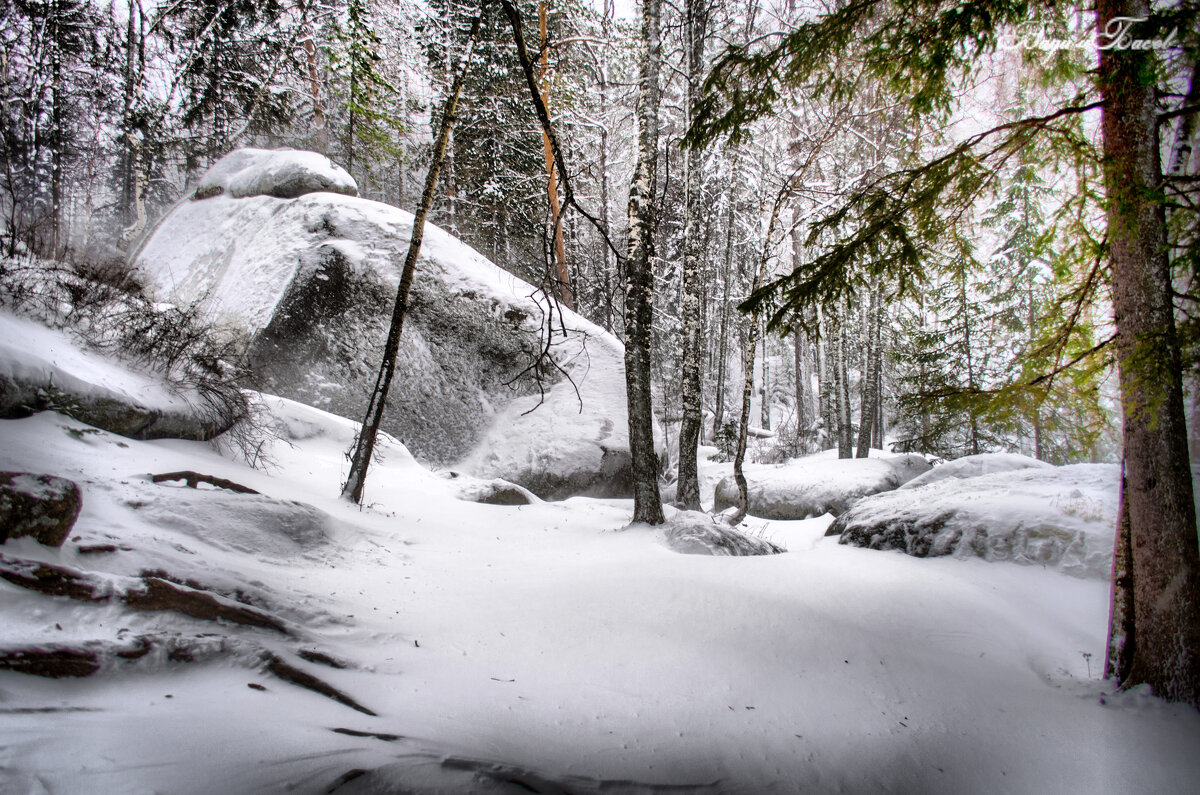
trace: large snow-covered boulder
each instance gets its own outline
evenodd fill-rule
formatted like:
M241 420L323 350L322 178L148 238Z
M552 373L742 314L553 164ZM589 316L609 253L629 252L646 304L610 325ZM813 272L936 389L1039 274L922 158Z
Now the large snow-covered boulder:
M961 479L1031 468L1052 469L1052 465L1027 456L1011 453L984 453L959 458L940 465L900 486L901 489L914 489L946 479Z
M862 499L830 525L827 535L840 535L840 543L882 550L895 549L917 557L952 555L1047 566L1076 576L1106 578L1110 575L1116 516L1119 469L1112 464L1082 464L1060 467L1032 467L969 478L948 478L914 489L900 489Z
M912 454L895 454L873 449L865 459L838 459L836 449L796 459L779 466L745 468L748 487L748 514L765 519L782 520L803 519L828 513L836 515L841 513L857 500L865 496L892 489L928 471L931 465L921 456ZM738 503L738 489L733 477L729 476L720 481L715 491L714 510L719 511Z
M621 343L613 336L570 311L553 306L534 287L504 271L441 229L427 224L384 428L426 464L455 468L482 478L504 478L550 500L577 494L624 496L631 491ZM256 194L268 180L261 172L285 173L282 163L311 161L312 153L275 152L261 162L236 151L218 163L200 183L224 185L221 193L183 202L166 217L139 254L136 263L151 291L163 300L187 304L200 301L217 324L246 336L254 386L353 419L360 419L373 384L412 227L412 214L380 203L329 192L312 192L292 198ZM534 364L541 350L551 358Z

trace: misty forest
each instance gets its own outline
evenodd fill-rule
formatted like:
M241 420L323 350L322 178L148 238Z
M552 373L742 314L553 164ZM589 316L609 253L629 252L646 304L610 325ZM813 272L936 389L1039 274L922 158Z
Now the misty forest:
M1200 11L1197 1L688 0L2 0L0 25L0 792L346 793L1191 792L1200 770L1200 559L1194 465L1200 465Z

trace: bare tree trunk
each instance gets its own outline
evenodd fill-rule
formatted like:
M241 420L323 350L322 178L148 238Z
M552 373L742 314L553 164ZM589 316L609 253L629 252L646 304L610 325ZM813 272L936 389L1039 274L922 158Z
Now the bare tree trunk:
M825 434L823 449L829 449L835 446L837 441L837 425L835 413L836 398L834 347L835 324L832 312L828 309L822 310L818 308L818 321L821 334L818 343L820 413Z
M1157 696L1200 706L1200 556L1182 400L1180 350L1175 328L1164 206L1156 197L1162 186L1155 85L1143 77L1152 70L1152 54L1141 50L1100 50L1100 86L1103 99L1102 132L1107 203L1107 237L1110 248L1112 291L1122 403L1126 486L1122 498L1129 516L1134 624L1131 661L1121 685L1150 684ZM1115 18L1148 18L1150 5L1144 0L1101 0L1097 7L1097 30L1101 36Z
M734 478L739 490L738 508L731 519L731 525L737 525L745 518L748 507L748 486L743 469L749 433L749 420L754 379L754 364L760 327L760 315L756 312L749 317L745 354L743 387L738 439L733 466ZM751 295L758 289L765 277L770 256L771 239L781 206L791 191L791 186L785 186L776 197L763 239L762 251L754 273L750 290Z
M838 450L839 458L853 458L851 416L847 360L845 323L841 321L842 313L839 308L837 327L835 332L836 344L835 365L837 429L838 433Z
M473 20L469 36L468 50L458 70L444 103L421 202L414 217L410 243L402 269L390 326L376 383L368 403L367 410L351 456L351 468L346 482L342 488L341 496L358 504L362 502L366 476L383 416L395 369L397 355L417 260L422 242L425 221L432 203L454 118L454 112L473 54L485 6L481 6L480 11Z
M684 154L685 225L684 230L681 297L682 347L681 411L682 417L679 438L677 504L685 510L699 510L698 453L702 422L701 360L703 319L701 297L704 244L702 227L701 188L702 151L690 147ZM687 53L687 94L685 106L690 126L690 109L700 96L707 22L706 0L687 0L685 7L685 22Z
M761 336L762 342L762 381L760 393L761 397L760 410L760 420L763 430L771 430L771 420L770 407L771 401L770 370L768 354L768 337L764 332ZM760 323L765 323L765 319L761 319Z
M557 281L558 293L561 303L568 308L574 309L574 299L567 267L561 208L558 191L558 182L554 155L549 135L543 130L544 157L547 174L547 188L552 227L555 276ZM542 0L539 4L539 26L541 45L541 56L539 62L542 102L548 109L548 57L549 49L547 0Z
M309 2L302 2L299 6L304 23L308 29L302 43L304 54L306 75L313 108L313 122L314 134L310 141L314 150L322 154L328 154L328 125L321 98L321 80L318 66L315 25L309 15Z
M880 309L877 291L873 289L870 297L867 315L867 353L866 357L867 367L862 380L861 413L856 458L868 457L874 429L879 395L877 389L878 383L879 313Z
M794 326L793 333L795 389L795 417L796 427L798 438L801 431L807 428L808 422L807 387L807 369L805 353L807 342L799 323Z
M626 261L625 358L629 427L634 487L634 523L660 524L664 521L658 484L658 462L654 446L651 381L652 304L654 289L653 258L657 220L655 212L659 93L659 68L661 56L660 0L643 0L641 33L646 51L639 81L639 114L638 157L630 190L628 207L629 229L628 255Z
M758 316L754 315L750 319L745 350L744 373L741 408L738 427L738 437L733 465L733 472L739 495L737 509L731 521L733 525L739 524L745 517L748 509L748 485L743 470L748 439L749 421L754 380L753 376L759 329ZM755 290L759 280L755 278Z
M1125 499L1126 484L1124 460L1122 463L1114 557L1112 569L1110 601L1110 625L1106 650L1105 677L1121 682L1129 671L1132 653L1135 647L1135 634L1133 604L1133 572L1131 555L1129 502Z
M730 176L726 224L726 236L723 261L723 295L721 301L717 364L717 378L713 426L714 439L725 422L725 396L727 372L729 304L731 297L731 287L733 280L732 268L734 241L734 205L738 159L736 151Z
M135 171L136 165L133 136L133 126L134 106L136 94L135 88L137 28L136 23L137 4L132 0L128 1L123 74L123 83L122 142L120 168L120 195L119 218L123 229L131 227L135 197Z
M62 80L62 48L60 44L59 22L61 15L58 0L52 0L50 15L51 65L51 89L50 93L52 138L51 147L51 258L58 258L61 254L62 201L63 179L63 156L67 138L64 128L62 108L64 102Z
M600 132L599 162L600 178L600 219L605 236L611 235L610 212L609 162L608 158L609 140L607 126L602 126ZM609 248L602 245L603 257L603 297L604 303L603 316L605 329L612 332L615 326L615 313L612 280L615 262L611 261ZM600 116L603 122L607 120L607 64L601 61L598 65ZM604 36L607 41L610 21L613 10L610 0L605 5L603 25Z

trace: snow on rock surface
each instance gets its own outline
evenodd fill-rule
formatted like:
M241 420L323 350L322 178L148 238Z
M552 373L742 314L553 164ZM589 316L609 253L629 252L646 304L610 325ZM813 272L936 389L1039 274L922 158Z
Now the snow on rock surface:
M835 449L789 461L779 466L745 467L748 486L748 514L759 518L785 520L803 519L828 513L837 515L863 496L893 489L930 469L930 464L920 455L891 453L872 449L867 459L839 459ZM737 504L738 490L732 475L724 478L716 486L713 509L718 512Z
M116 363L95 352L83 350L64 332L0 310L0 418L20 417L47 408L60 410L98 427L134 438L166 438L209 439L229 427L215 413L204 409L206 402L195 390L173 388L151 375Z
M1119 474L1118 466L1109 464L1080 464L1061 467L1041 466L966 478L946 478L914 489L902 489L861 500L836 520L827 532L840 536L841 543L876 549L895 549L920 558L949 555L1051 567L1072 575L1108 580L1111 572Z
M324 156L314 152L291 150L269 150L246 148L232 151L211 167L202 177L195 191L196 198L206 198L224 193L235 198L258 196L270 196L286 199L317 192L329 192L351 196L358 196L357 184L350 174Z
M1030 468L1051 469L1053 465L1027 456L1011 453L985 453L975 455L965 456L936 466L931 470L901 485L899 489L913 489L950 478L959 479Z
M621 344L613 336L568 310L554 308L532 286L495 266L471 247L427 223L384 427L423 461L434 466L452 466L484 479L503 478L551 500L582 493L604 496L626 495L631 492ZM374 380L412 227L412 214L377 202L329 193L310 193L290 200L256 194L237 199L228 194L181 203L162 223L138 256L137 265L155 295L182 305L200 301L217 323L249 338L249 357L255 387L347 417L360 418ZM535 353L547 349L552 360L533 368Z
M687 554L722 556L748 556L780 554L786 550L767 540L749 535L742 530L728 525L709 514L697 511L678 511L661 529L667 546L674 551Z

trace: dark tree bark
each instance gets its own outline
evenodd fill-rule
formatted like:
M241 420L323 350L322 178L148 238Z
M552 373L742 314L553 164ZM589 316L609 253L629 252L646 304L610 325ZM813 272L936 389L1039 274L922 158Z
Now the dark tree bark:
M698 453L702 422L701 356L703 323L701 298L704 243L701 173L703 164L701 150L689 147L684 156L685 226L684 230L681 299L681 311L683 347L682 356L681 410L682 417L678 445L677 505L686 510L699 510ZM687 67L687 94L685 108L690 109L699 98L704 66L703 60L707 23L707 0L688 0L684 6Z
M1135 630L1134 624L1129 506L1124 497L1126 486L1124 461L1122 462L1118 520L1111 582L1110 627L1106 652L1105 677L1121 682L1130 669L1130 658L1135 646L1134 640Z
M421 202L414 217L409 248L403 265L391 322L376 383L369 400L364 420L350 457L351 467L347 480L342 489L341 496L361 505L366 476L383 416L395 369L397 356L417 260L422 242L425 220L432 203L454 118L454 112L475 47L486 1L473 21L469 37L469 49L460 66L445 100Z
M625 358L630 446L634 486L634 522L657 524L664 522L658 483L658 461L654 446L651 383L652 302L654 289L653 258L657 220L655 211L659 92L659 68L661 56L660 0L643 0L641 34L646 50L639 81L638 156L628 201L629 237L626 265Z
M853 458L853 440L847 360L845 323L841 321L842 314L839 310L835 334L836 344L835 364L836 402L836 418L838 438L838 459Z
M768 337L762 333L762 382L760 392L761 397L760 410L760 420L763 430L771 430L770 402L771 404L770 369L768 355ZM765 324L765 318L761 322Z
M818 321L821 332L817 345L819 372L818 383L819 391L820 413L825 434L823 449L830 449L837 444L837 425L835 409L836 402L834 348L835 323L832 310L828 309L818 309Z
M721 304L717 364L717 379L713 425L713 437L715 438L724 424L725 416L725 396L727 373L729 308L733 278L732 269L734 242L734 210L738 157L735 151L730 177L726 224L726 238L725 242L722 274L723 284L723 296Z
M876 415L880 396L878 391L880 358L880 299L874 290L870 298L867 316L867 370L862 380L861 413L856 458L864 458L868 457L876 422Z
M807 340L798 322L793 330L794 375L795 379L795 417L797 434L807 428L809 423L808 401L807 396L808 372L805 352L807 347Z
M1122 403L1126 482L1120 510L1128 512L1135 636L1124 639L1134 647L1121 685L1149 684L1158 696L1200 706L1200 558L1182 399L1180 352L1174 321L1171 277L1166 244L1165 207L1159 195L1162 186L1155 85L1145 77L1154 71L1151 51L1112 48L1100 50L1100 87L1105 104L1102 117L1108 243L1110 247L1112 292ZM1100 0L1096 23L1101 39L1114 17L1148 18L1148 3L1138 0Z

